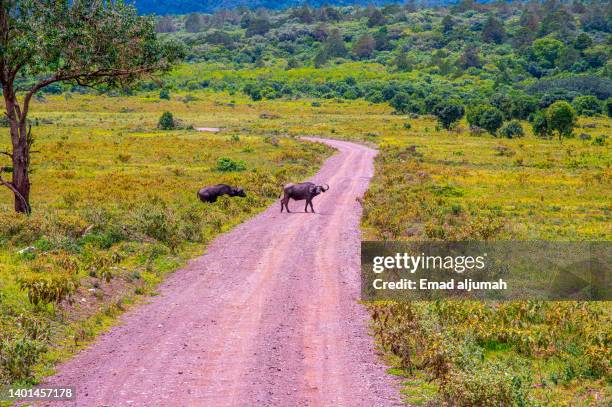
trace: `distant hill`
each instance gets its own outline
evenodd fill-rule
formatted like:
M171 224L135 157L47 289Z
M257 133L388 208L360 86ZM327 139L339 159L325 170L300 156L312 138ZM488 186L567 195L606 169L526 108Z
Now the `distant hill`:
M397 0L134 0L135 4L141 14L155 14L159 15L172 14L183 14L193 12L213 12L219 9L231 9L240 7L257 8L261 7L265 8L278 9L298 6L306 4L312 7L318 7L324 5L338 6L359 5L363 6L372 5L378 6L393 3L404 3L407 1ZM435 0L424 2L430 4L443 4L454 3L457 1L449 0ZM420 1L416 3L424 3Z

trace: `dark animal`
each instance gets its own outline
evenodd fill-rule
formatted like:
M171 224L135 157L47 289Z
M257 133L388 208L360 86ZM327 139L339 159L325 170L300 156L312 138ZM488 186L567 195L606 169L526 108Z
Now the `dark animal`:
M217 185L203 188L198 191L198 195L199 199L203 202L207 202L212 203L216 202L218 197L222 195L228 195L231 197L239 196L240 197L246 197L246 194L242 188L238 188L234 187L224 184L219 184Z
M281 213L283 212L283 208L286 208L289 213L288 203L290 199L298 201L301 200L306 200L305 212L308 212L308 208L309 204L313 214L314 210L312 203L313 198L323 192L329 191L329 185L326 184L327 188L321 185L316 185L310 182L304 182L306 183L292 184L288 184L284 186L284 194L281 200Z

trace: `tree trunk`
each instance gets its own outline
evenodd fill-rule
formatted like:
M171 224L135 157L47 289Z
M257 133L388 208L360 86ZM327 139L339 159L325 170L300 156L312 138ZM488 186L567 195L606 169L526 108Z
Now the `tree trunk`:
M14 91L7 86L3 90L6 107L6 112L10 128L10 133L12 144L12 180L8 186L12 191L14 195L14 208L16 212L30 214L31 210L29 199L30 193L29 168L30 158L30 136L27 127L27 119L19 115L20 110Z
M30 149L29 136L25 120L23 120L19 123L18 130L18 138L13 138L13 175L12 184L15 189L14 194L15 195L14 206L16 212L29 214L31 211L29 198L30 194L29 168L30 158Z

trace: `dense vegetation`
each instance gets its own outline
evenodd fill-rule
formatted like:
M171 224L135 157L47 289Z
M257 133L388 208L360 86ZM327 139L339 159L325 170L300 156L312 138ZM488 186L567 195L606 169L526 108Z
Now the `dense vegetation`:
M551 0L544 2L479 4L467 1L451 7L420 9L413 4L403 5L391 4L382 8L334 7L313 8L303 7L281 11L220 10L213 14L191 14L187 16L164 16L158 20L158 31L183 42L189 47L188 60L198 63L186 77L178 77L169 86L192 89L205 88L247 93L253 100L308 97L354 99L362 98L375 103L389 103L400 113L433 114L443 115L453 103L464 106L491 105L507 120L528 118L559 100L570 102L583 114L598 114L607 111L612 95L612 66L609 62L612 25L610 4L606 2L565 2ZM455 114L441 120L442 126L455 123Z

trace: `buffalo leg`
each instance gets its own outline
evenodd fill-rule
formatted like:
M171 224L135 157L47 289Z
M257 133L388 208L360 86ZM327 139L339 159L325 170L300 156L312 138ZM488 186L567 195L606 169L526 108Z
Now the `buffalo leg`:
M314 213L315 213L312 202L311 200L309 203L310 204L311 212Z
M308 213L308 208L309 202L307 199L305 206L305 212Z

